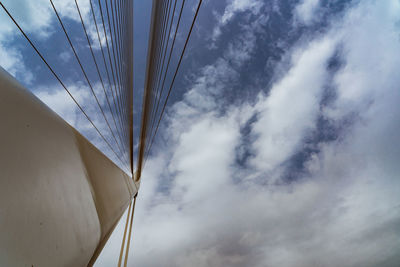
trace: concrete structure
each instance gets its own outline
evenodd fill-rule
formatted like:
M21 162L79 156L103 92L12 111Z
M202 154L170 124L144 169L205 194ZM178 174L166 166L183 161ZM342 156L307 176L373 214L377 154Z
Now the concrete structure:
M87 140L49 108L23 87L4 70L0 69L0 219L0 266L85 266L93 263L123 213L138 190L138 186L133 183L132 179L121 170Z

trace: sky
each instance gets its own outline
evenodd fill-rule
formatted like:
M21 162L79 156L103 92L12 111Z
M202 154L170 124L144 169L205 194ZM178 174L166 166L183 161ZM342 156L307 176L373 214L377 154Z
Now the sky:
M376 266L397 266L400 261L400 165L400 87L400 0L351 1L285 0L278 1L242 0L204 1L155 145L144 169L134 217L132 246L129 256L130 266ZM62 91L16 31L1 13L0 20L0 64L51 107L107 153L105 149L77 112L71 112L74 106L62 97ZM13 8L25 22L28 30L82 99L87 98L87 89L74 70L70 52L45 1L32 8L32 1L3 1L11 9L15 2L23 2L26 8ZM135 1L135 92L139 100L143 84L150 10L149 1ZM123 217L98 260L96 266L116 265L125 221ZM77 20L67 1L54 1L65 9L63 16L72 27ZM187 1L183 21L191 21L197 1ZM182 45L187 27L178 36L178 44ZM76 29L75 42L81 40Z

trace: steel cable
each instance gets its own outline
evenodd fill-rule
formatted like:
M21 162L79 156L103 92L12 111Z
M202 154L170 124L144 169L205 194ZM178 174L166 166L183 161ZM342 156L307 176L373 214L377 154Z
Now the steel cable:
M118 96L117 82L115 76L111 55L106 27L102 9L101 0L98 0L99 7L100 11L102 24L103 26L103 30L106 42L107 52L108 57L110 65L112 77L113 79L114 91L118 109L119 111L121 125L123 129L124 134L126 134L126 127L124 126L123 119L122 106L120 100Z
M98 76L100 80L104 94L106 98L106 101L108 105L115 127L117 134L121 143L124 143L120 133L119 133L115 118L110 104L108 96L106 92L102 77L93 51L92 47L86 28L85 24L83 20L77 0L75 0L75 2L79 15L81 23L88 43L93 60L97 71Z
M33 43L20 26L14 18L9 12L2 2L0 2L0 5L20 31L28 42L48 68L53 75L58 81L71 98L80 110L95 129L96 131L109 147L120 161L121 163L125 163L124 162L119 156L114 149L91 119L69 90L56 73Z
M168 37L164 52L162 63L162 69L160 73L159 79L157 83L156 95L157 99L157 103L153 118L151 120L151 127L150 131L152 134L155 121L155 119L157 115L160 98L162 97L162 91L159 92L160 83L163 72L164 65L165 61L165 56L166 56L170 38L170 35L174 19L175 10L176 8L177 0L175 0L172 14L171 23L169 24ZM164 76L167 74L168 70L168 65L167 67ZM172 45L171 54L172 52L173 47Z
M201 6L202 0L199 0L199 4L198 5L188 34L182 51L179 61L177 66L171 83L169 88L168 93L163 106L160 117L159 118L155 132L151 140L149 150L149 152L154 141L154 139L158 131L159 127L161 121L167 104L173 85L180 67L186 48L193 29L199 11ZM147 160L148 154L147 155L145 160Z
M158 114L158 110L160 102L164 88L164 85L166 80L166 76L168 72L171 59L173 50L175 45L176 38L179 28L183 10L185 2L185 0L183 0L182 3L179 14L177 24L175 28L174 36L173 39L169 53L166 69L164 73L163 80L160 91L160 97L158 100L156 107L156 114ZM146 159L150 149L150 148L148 148L146 152ZM154 120L151 127L151 132L154 126L155 120ZM150 146L148 147L151 147L151 143Z
M121 107L121 113L124 119L122 120L124 121L126 120L126 116L124 107L122 99L121 86L119 74L119 69L117 64L115 47L114 43L113 32L112 34L113 30L112 30L114 27L114 32L115 30L114 26L112 29L111 24L109 10L107 2L109 1L105 0L106 7L106 11L110 35L112 50L114 65L115 72L116 78L116 82L118 85L118 89L117 98L119 99ZM124 124L125 126L125 132L126 130L126 124ZM112 2L111 5L112 7Z
M114 111L116 113L119 126L120 132L124 135L122 123L120 116L117 116L121 114L118 111L118 107L115 98L114 92L112 86L113 86L111 82L110 75L108 68L108 64L106 62L105 55L102 43L95 14L92 2L92 0L90 0L90 4L92 16L95 23L95 26L99 43L105 69L111 93L112 94Z
M104 119L105 119L107 125L112 135L115 140L120 151L123 154L122 148L119 145L115 136L114 132L111 127L106 116L105 115L104 111L95 93L92 85L89 79L78 55L67 32L65 27L62 21L52 0L50 0L50 2L61 26L70 46L81 69L93 95L100 110Z

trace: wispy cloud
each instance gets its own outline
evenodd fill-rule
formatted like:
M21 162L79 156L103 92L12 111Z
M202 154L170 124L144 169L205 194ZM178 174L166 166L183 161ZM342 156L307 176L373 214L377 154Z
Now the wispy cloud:
M314 19L318 16L317 11L320 4L320 0L302 0L300 4L296 7L295 12L297 16L297 17L300 21L301 22L305 24L309 24L313 22Z
M109 142L115 144L114 137L111 133L77 64L75 70L70 70L70 63L76 64L76 60L64 36L50 2L46 0L35 1L15 0L11 1L3 1L7 8L26 33L30 37L73 95ZM40 80L35 80L43 75L42 70L51 77L51 75L43 64L32 69L33 58L39 60L36 62L42 63L36 56L34 52L5 12L1 11L0 20L0 48L1 66L25 85L50 107L69 123L76 128L102 151L119 164L119 162L109 147L96 132L95 130L60 84L51 82L53 78ZM119 138L99 80L95 72L91 72L89 65L92 61L82 59L82 54L90 52L87 44L85 38L78 11L74 1L53 0L54 4L62 19L81 59L98 98L108 120L114 131L114 135ZM94 50L100 48L90 8L90 2L86 0L78 0L79 8L93 45ZM101 20L98 13L98 7L94 5L95 11L100 32L100 37L104 42ZM47 45L60 38L66 46L59 46ZM111 100L110 88L103 76L106 89ZM35 55L31 58L27 51ZM74 77L67 75L73 73ZM94 69L94 64L90 65ZM73 27L68 24L72 23Z
M328 29L304 37L286 52L289 63L271 85L260 86L257 101L237 100L232 104L227 97L232 91L232 85L246 91L246 84L241 84L239 72L253 63L258 56L255 52L262 44L259 37L267 33L256 23L261 16L262 1L229 1L212 32L212 42L216 42L232 21L249 12L248 25L240 25L229 39L223 52L213 63L201 68L183 99L168 109L158 148L147 163L139 196L134 224L134 246L130 258L139 266L201 266L395 266L400 260L400 229L399 166L400 98L398 68L400 61L399 22L400 6L399 1L360 1L339 17L334 19ZM108 149L60 86L48 85L37 87L37 95L72 125L78 128L104 151ZM35 2L35 8L30 8L33 2L9 1L4 3L13 8L27 30L40 38L48 38L53 32L51 9L46 1ZM9 43L15 36L14 29L8 19L0 24L0 48L1 64L15 76L25 74L28 83L31 78L21 53ZM293 156L311 144L306 142L310 135L320 130L318 124L320 118L333 125L337 137L330 140L317 139L312 142L313 150L303 160L302 167L303 175L288 181L284 175ZM305 0L291 10L303 24L313 24L319 5L318 1ZM80 102L94 102L89 88L82 82L67 82L68 87ZM80 22L73 2L55 1L65 18ZM107 128L95 104L86 108L101 130ZM109 266L118 254L119 240L109 244L116 253L108 259L105 253L97 265ZM244 155L239 148L244 144L249 151L244 165L239 167L236 160ZM89 2L80 1L85 20L89 20ZM333 73L328 66L334 56L342 62ZM95 82L95 92L101 91L100 84ZM323 99L327 91L331 96L328 102ZM89 25L90 34L94 39L93 25ZM101 105L105 107L105 100L100 98Z
M217 24L214 28L212 34L212 41L214 42L218 39L221 34L221 29L227 24L238 14L248 11L255 15L259 14L262 7L264 5L262 1L256 0L258 1L250 0L231 0L226 6L222 15L218 15Z
M2 2L27 34L32 37L38 38L39 41L44 41L49 39L55 32L55 26L59 25L51 22L56 19L49 1L43 0L34 1L22 0L7 0ZM22 35L12 21L3 10L1 10L0 21L0 54L2 55L1 66L19 80L23 81L25 84L32 85L32 82L35 78L34 71L26 67L26 58L23 57L22 48L29 45L24 41L22 46L16 37ZM79 16L74 1L60 1L56 0L54 3L63 18L71 19L77 22L80 22ZM79 1L82 14L85 20L89 22L89 1L83 1ZM90 23L91 36L95 37L93 23Z
M234 58L237 53L228 52L212 65L205 67L183 100L171 108L164 137L167 143L149 162L144 176L135 217L135 233L133 259L138 266L159 266L160 262L165 266L339 266L395 266L399 260L400 203L397 159L400 155L398 138L400 113L397 69L400 58L398 36L399 4L395 1L389 2L365 1L348 10L343 18L332 22L330 29L323 34L308 37L309 42L303 41L290 50L291 63L287 71L270 89L268 94L261 93L256 104L244 102L240 105L227 108L221 113L219 108L223 102L219 93L227 89L223 79L235 76L234 65L252 62L251 48L246 50L239 45L229 49L234 52L245 51L245 56ZM317 120L321 116L338 126L338 138L330 141L320 140L315 145L315 150L304 164L305 176L292 181L284 181L282 174L286 167L284 163L297 151L303 149L308 133L316 130ZM250 126L253 154L246 172L236 173L235 150L243 138L241 130L254 114L257 118ZM332 73L327 66L333 56L340 57L342 64L337 72ZM325 90L333 90L334 97L327 104L322 100ZM349 123L343 123L351 114L355 118ZM334 86L326 86L333 78ZM240 36L233 39L239 42Z
M27 84L30 84L34 78L33 72L26 67L25 62L19 47L15 45L15 37L20 34L11 20L3 10L1 10L0 21L0 44L1 66L10 73ZM48 37L50 33L50 25L51 15L50 10L46 1L29 1L22 0L18 1L3 1L5 5L24 29L27 33L34 34L43 39Z
M328 76L327 63L334 51L336 43L334 38L326 37L322 39L318 39L295 51L292 58L292 66L283 79L279 81L274 85L266 96L261 94L256 107L259 113L259 118L253 127L253 131L258 137L253 146L257 154L251 161L254 166L263 172L267 172L271 174L301 146L304 137L307 132L313 130L316 126L316 119L319 112L319 104L322 97L323 87Z

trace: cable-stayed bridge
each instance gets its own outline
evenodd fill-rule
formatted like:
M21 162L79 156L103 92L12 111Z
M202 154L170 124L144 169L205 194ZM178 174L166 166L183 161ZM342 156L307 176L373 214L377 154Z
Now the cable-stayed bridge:
M71 29L61 14L63 6L59 1L49 0L48 4L55 16L58 29L64 36L82 79L98 112L90 113L87 108L89 103L82 102L46 55L46 51L40 48L9 7L7 1L0 1L1 8L13 25L45 67L71 99L99 138L116 161L110 159L79 132L51 110L4 70L0 70L0 119L1 123L0 178L0 266L80 266L93 265L123 213L128 210L120 252L116 257L116 266L127 266L133 232L132 227L136 199L140 186L142 171L153 146L191 36L203 0L198 1L187 31L182 31L182 15L185 9L185 0L153 0L148 45L147 66L137 66L146 69L140 122L133 119L134 87L134 58L133 17L135 9L132 0L71 0L80 23L80 29ZM72 31L82 31L87 48L84 55L72 37ZM180 48L176 44L178 34L184 36L184 43ZM88 16L82 14L82 3L89 7ZM84 58L91 59L94 69L88 68ZM134 134L135 127L141 130Z

